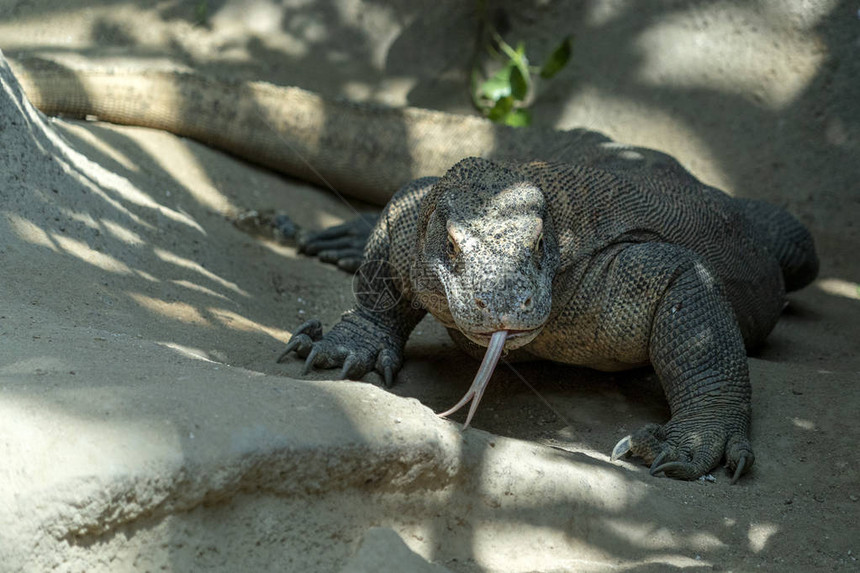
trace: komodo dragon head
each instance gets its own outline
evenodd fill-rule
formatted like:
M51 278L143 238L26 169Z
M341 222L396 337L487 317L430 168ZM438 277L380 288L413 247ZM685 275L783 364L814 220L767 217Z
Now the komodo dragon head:
M546 198L542 190L518 172L480 158L468 158L459 162L442 177L424 200L419 220L412 278L416 292L430 312L449 328L455 328L474 343L488 348L481 368L470 390L457 406L441 415L448 415L475 397L466 425L470 420L502 351L518 348L532 341L540 332L549 317L552 303L552 283L558 269L560 257Z

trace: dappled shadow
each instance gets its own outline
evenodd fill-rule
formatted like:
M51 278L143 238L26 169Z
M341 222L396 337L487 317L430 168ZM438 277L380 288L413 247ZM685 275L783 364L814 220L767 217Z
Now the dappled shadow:
M860 175L860 121L854 104L859 98L856 6L850 2L838 2L818 20L813 16L751 3L724 10L712 10L709 2L686 2L652 6L646 11L632 5L621 7L597 25L583 27L576 33L580 74L572 85L553 84L549 89L558 94L563 89L571 102L584 90L597 90L647 113L665 114L695 134L725 178L725 184L734 195L768 200L788 208L811 227L822 251L824 277L830 274L856 282L860 280L856 264L847 259L843 244L857 243L857 226L852 219L860 206L856 183ZM651 144L683 158L688 155L683 142L666 141L665 134L655 133ZM797 29L808 27L804 51L792 53ZM719 29L736 29L741 38L728 43L714 36ZM698 46L712 47L710 53ZM620 140L624 133L613 133Z
M242 234L223 232L225 207L208 206L157 159L157 153L117 132L94 127L89 129L117 153L112 155L76 131L64 131L75 147L131 181L141 196L108 189L97 195L99 204L44 189L28 198L28 213L11 204L2 207L12 224L7 248L25 253L18 275L36 277L41 265L72 276L84 275L75 301L82 311L69 313L64 300L51 300L56 283L18 282L39 305L67 318L69 324L137 335L169 345L177 354L269 372L280 371L271 363L292 325L300 323L296 298L307 300L348 290L348 280L333 271L309 285L306 270L315 263L261 255ZM669 115L699 137L735 195L768 199L788 207L812 226L821 245L825 272L851 282L860 280L855 254L847 247L856 242L856 181L860 180L856 144L857 118L844 107L858 98L850 28L842 23L851 5L838 4L810 30L823 45L818 71L794 96L776 105L722 86L672 84L642 77L648 63L642 41L660 24L709 7L707 1L643 8L632 5L596 22L581 7L561 2L552 14L558 34L574 31L578 53L573 75L548 85L536 117L547 126L565 120L559 102L593 90L642 108ZM680 500L676 509L654 508L647 499L630 500L619 510L557 491L546 504L477 513L465 506L446 519L437 516L452 511L450 501L427 506L431 536L444 541L456 527L465 554L479 546L480 531L468 522L476 516L531 528L544 527L621 561L690 556L687 546L708 547L704 559L752 566L765 562L790 545L780 507L762 513L753 501L779 480L759 477L802 455L794 450L812 434L807 425L763 417L767 426L784 434L747 482L729 491L723 478L715 485L650 479L642 469L607 469L606 460L549 451L573 464L611 472L621 481L657 489ZM176 40L167 53L201 71L232 77L259 77L282 84L296 83L331 94L379 100L399 80L409 103L465 108L466 49L473 48L467 9L440 6L424 17L411 3L369 3L395 21L410 22L391 39L387 52L362 26L325 2L283 12L278 27L291 42L268 42L263 34L223 43L243 57L206 60ZM550 412L512 373L499 369L475 421L476 427L507 436L605 452L624 431L667 417L655 380L642 372L629 376L586 373L556 365L517 365L517 369L558 412ZM439 336L427 339L436 350L412 346L396 393L420 398L438 410L459 396L477 366L450 347L439 351ZM761 358L796 363L804 347L803 364L813 365L823 348L808 340L825 320L856 317L857 300L820 294L799 296L801 311L786 317L774 336L777 342L762 349ZM99 19L93 24L93 39L159 56L160 51L138 45L129 28ZM162 10L161 17L206 26L190 6L172 3ZM821 423L827 413L795 400L784 416ZM450 17L452 41L420 58L435 30ZM486 451L471 451L476 480L494 467ZM701 499L716 496L732 510L716 516ZM752 532L762 522L772 528L757 552ZM822 106L820 90L832 90L834 82L848 89ZM763 399L757 386L756 413L791 395ZM329 325L344 308L313 308ZM517 7L510 7L513 29L538 25L519 19ZM675 566L664 561L628 570L663 570ZM406 133L393 131L392 145L408 146ZM210 19L229 3L209 2ZM373 519L385 521L391 506L378 509ZM103 48L96 46L79 51L98 57ZM283 269L260 272L252 267L276 265ZM472 495L481 488L471 483L462 493ZM292 362L285 369L294 376L299 368ZM567 508L567 519L560 519L559 504ZM662 534L668 539L662 546L652 540ZM141 307L149 314L145 322L138 320ZM833 326L825 335L845 336ZM608 420L612 427L588 432ZM778 392L777 384L768 383L763 390ZM765 439L759 423L754 440ZM771 500L781 505L781 490ZM857 431L846 426L847 438Z

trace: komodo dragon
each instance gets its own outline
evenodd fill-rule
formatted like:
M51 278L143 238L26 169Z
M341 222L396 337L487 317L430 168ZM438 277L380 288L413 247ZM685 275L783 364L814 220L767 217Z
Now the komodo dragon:
M495 162L479 158L464 158L440 178L425 177L403 187L386 206L367 243L363 271L357 275L356 305L324 336L319 322L311 319L296 330L286 349L306 358L306 367L341 368L341 377L357 378L375 368L390 383L403 362L403 350L409 334L428 311L442 323L456 344L475 356L486 354L478 376L466 396L444 416L472 401L467 426L502 349L514 359L538 358L615 372L652 363L661 381L673 415L666 425L650 424L619 441L612 458L631 452L651 463L651 472L689 480L707 472L724 457L735 480L755 462L749 439L751 390L745 349L760 344L773 328L783 307L785 293L812 282L819 266L810 234L798 221L781 209L759 201L736 199L700 182L671 157L651 150L599 144L576 163ZM380 306L380 293L392 302Z
M650 149L620 145L593 131L512 130L477 119L407 108L399 110L326 101L299 89L225 82L174 72L73 71L54 64L31 60L14 67L33 102L45 111L155 127L196 138L290 174L321 182L377 203L401 185L373 229L364 253L368 272L360 273L357 304L324 336L319 321L308 321L295 332L282 358L293 351L306 358L306 367L340 367L342 377L356 378L377 369L389 385L402 365L404 345L412 329L428 311L444 324L458 346L485 360L469 393L449 413L473 399L471 417L500 353L508 351L510 359L539 358L613 371L653 364L672 410L665 425L650 424L619 441L612 457L632 452L651 464L651 473L690 480L704 474L725 458L734 482L755 463L749 437L751 391L745 350L764 341L783 308L785 292L803 287L817 276L818 263L810 233L787 212L759 201L736 199L700 182L670 156ZM380 292L395 295L380 308Z

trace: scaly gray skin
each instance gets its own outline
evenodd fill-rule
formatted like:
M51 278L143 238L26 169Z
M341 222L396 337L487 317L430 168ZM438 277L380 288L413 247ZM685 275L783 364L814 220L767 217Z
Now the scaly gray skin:
M809 232L787 212L762 202L735 199L698 181L669 156L646 149L599 144L579 163L497 163L477 158L462 159L441 178L422 178L402 188L387 206L371 234L364 253L371 271L359 274L358 303L324 336L319 321L308 321L295 332L282 358L293 351L306 358L305 367L341 368L341 377L357 378L375 369L391 384L402 363L404 346L411 331L428 311L446 326L453 340L467 352L481 357L491 334L503 329L512 333L506 344L512 358L541 358L613 372L652 363L660 379L671 408L671 419L663 425L650 424L618 442L612 457L631 452L651 464L651 473L689 480L705 474L724 458L735 480L752 467L755 458L749 440L751 390L745 349L760 344L772 329L784 305L784 291L805 286L817 275L818 262ZM394 285L398 302L380 309L377 294Z

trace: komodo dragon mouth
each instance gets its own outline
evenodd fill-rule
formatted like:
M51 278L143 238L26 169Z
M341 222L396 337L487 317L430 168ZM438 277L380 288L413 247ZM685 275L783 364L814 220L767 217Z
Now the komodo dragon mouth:
M505 347L508 351L522 346L533 340L541 330L542 326L537 328L517 330L513 329L506 329L507 335ZM492 337L497 331L489 332L464 332L465 336L477 344L484 346L488 346Z

